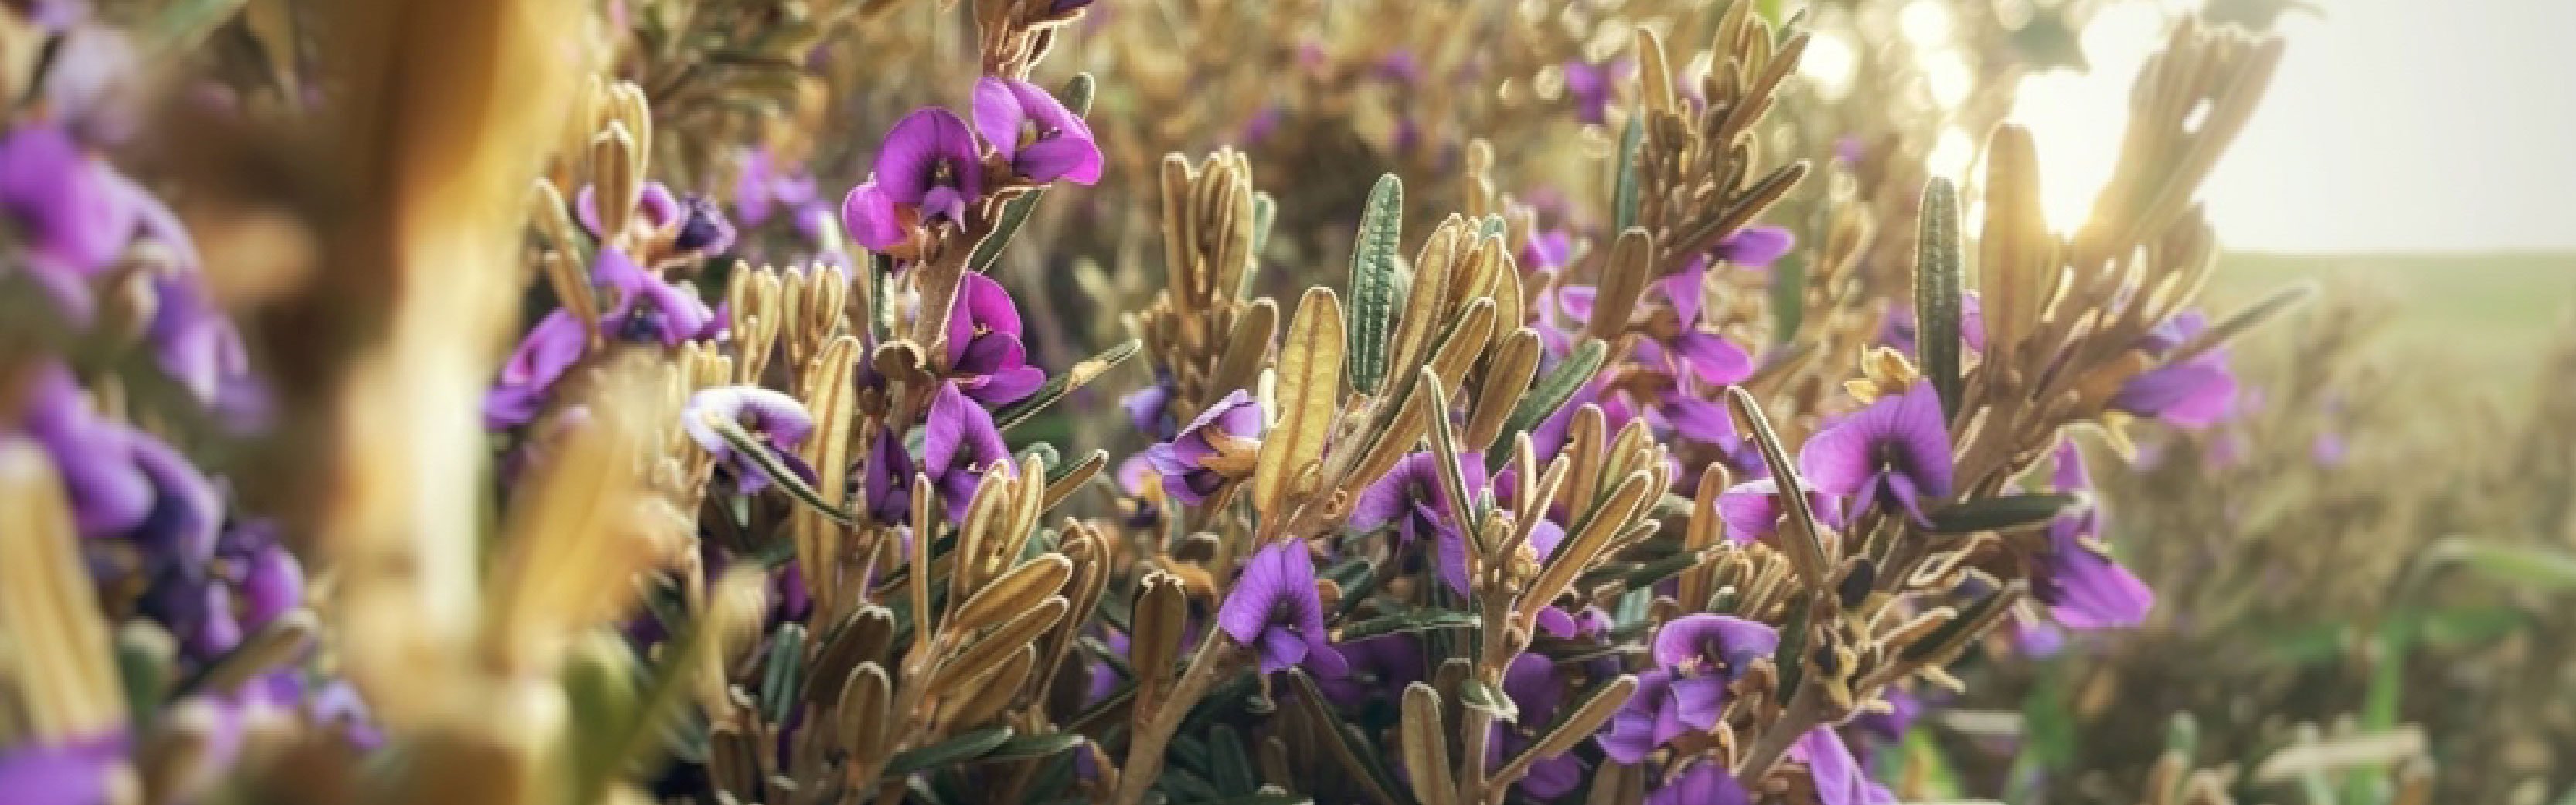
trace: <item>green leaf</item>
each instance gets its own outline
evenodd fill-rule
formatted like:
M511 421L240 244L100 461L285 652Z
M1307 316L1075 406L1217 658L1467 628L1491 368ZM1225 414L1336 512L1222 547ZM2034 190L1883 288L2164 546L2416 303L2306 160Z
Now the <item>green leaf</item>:
M1774 657L1775 667L1779 676L1778 695L1779 701L1790 701L1802 679L1803 673L1803 657L1806 652L1811 604L1809 598L1800 596L1792 606L1780 632L1780 640Z
M773 637L759 692L759 700L766 718L773 724L786 724L797 705L804 675L806 629L800 624L789 623L781 627Z
M1940 396L1945 420L1957 416L1963 391L1962 361L1963 251L1959 221L1959 203L1955 186L1948 178L1934 177L1926 186L1922 195L1914 276L1914 288L1918 333L1918 349L1924 370Z
M994 726L970 732L933 745L900 752L890 759L884 773L885 777L901 777L917 772L946 766L982 756L998 748L1011 739L1013 732L1009 726Z
M1973 637L1963 633L1985 619L1993 609L2014 597L2001 591L1987 595L1962 609L1956 617L1936 628L1930 633L1908 645L1900 655L1907 660L1920 660L1934 656L1954 643Z
M1472 629L1481 625L1481 618L1473 613L1425 608L1404 613L1382 616L1346 626L1341 630L1342 640L1347 641L1394 633L1418 632L1435 629Z
M1080 746L1085 740L1081 734L1072 732L1055 732L1042 734L1010 737L978 757L979 761L1023 760L1051 756Z
M1219 791L1230 796L1251 795L1258 786L1248 754L1236 730L1229 726L1217 725L1209 730L1209 772L1212 782Z
M1400 286L1400 245L1403 208L1402 181L1390 172L1379 179L1368 196L1355 243L1351 271L1351 310L1346 367L1353 389L1364 394L1377 394L1387 375L1395 311L1403 305L1405 293Z
M2576 591L2576 554L2546 544L2506 542L2468 537L2456 536L2443 538L2427 548L2415 572L2426 573L2444 566L2456 566L2494 580L2539 590L2558 592Z
M1607 344L1597 339L1586 339L1551 370L1534 381L1527 393L1507 416L1497 444L1510 445L1516 441L1516 434L1530 430L1557 412L1571 397L1592 380L1607 356ZM1508 460L1508 450L1494 450L1488 457L1489 464L1499 465L1498 460Z
M1069 392L1135 355L1142 348L1139 342L1130 340L1095 355L1073 368L1055 374L1027 397L1005 406L993 414L997 430L1007 431L1028 421L1038 413L1065 397Z
M1613 232L1623 232L1635 225L1640 203L1640 192L1637 161L1643 138L1642 112L1631 114L1626 123L1618 148L1613 191L1614 217Z
M1940 508L1929 515L1932 533L1957 534L2016 529L2044 524L2056 517L2090 505L2088 498L2080 493L2052 492L2047 493L2015 494L1965 501Z

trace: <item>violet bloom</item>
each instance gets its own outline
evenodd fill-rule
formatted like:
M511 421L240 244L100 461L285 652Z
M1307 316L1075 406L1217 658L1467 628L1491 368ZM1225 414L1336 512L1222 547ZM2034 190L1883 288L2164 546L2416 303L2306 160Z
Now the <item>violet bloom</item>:
M1027 364L1021 319L1008 292L997 282L983 274L967 273L961 277L954 305L950 313L946 349L949 372L954 383L979 404L997 406L1023 399L1044 383L1044 371Z
M1264 424L1261 406L1244 391L1237 389L1210 406L1179 432L1173 440L1152 445L1144 454L1161 480L1164 490L1170 496L1190 504L1201 504L1227 485L1251 475Z
M129 740L121 731L110 735L45 744L23 744L0 750L0 791L8 791L13 801L39 805L86 805L109 802L115 775L130 772L127 763Z
M1006 474L1016 475L1016 466L989 413L966 396L953 384L941 383L928 412L921 467L930 475L952 522L961 522L986 470L1000 466Z
M1419 635L1399 632L1369 637L1343 643L1336 647L1348 666L1348 673L1338 678L1316 680L1319 689L1335 706L1356 712L1373 698L1384 697L1391 701L1411 683L1428 680L1425 650Z
M1553 273L1569 265L1571 261L1573 246L1572 236L1564 229L1552 229L1533 233L1522 249L1520 258L1527 268L1544 273Z
M1178 423L1168 408L1177 391L1176 386L1168 372L1158 370L1153 384L1139 389L1121 398L1120 404L1134 427L1156 441L1170 441L1178 432Z
M1441 481L1436 454L1426 451L1408 455L1380 479L1364 490L1353 506L1348 527L1363 534L1393 524L1399 548L1428 537L1435 571L1452 590L1464 596L1469 590L1466 531L1453 517L1447 489ZM1460 455L1460 473L1470 495L1484 493L1490 486L1481 453L1471 452ZM1532 546L1542 551L1551 550L1562 535L1562 528L1543 522L1533 527Z
M636 206L632 213L646 229L658 232L679 222L685 213L681 200L664 184L658 181L647 181L638 189ZM577 191L573 200L576 219L592 237L605 241L623 229L612 228L611 224L625 225L618 222L603 221L598 209L595 186L585 185Z
M972 130L952 112L933 106L910 113L890 130L876 157L872 179L852 189L843 202L841 213L848 232L862 247L885 252L909 243L916 227L939 221L962 225L969 207L980 198L984 189L980 148Z
M1659 747L1688 732L1704 732L1714 728L1722 715L1729 685L1740 678L1752 662L1777 652L1778 633L1769 626L1729 616L1694 614L1666 623L1653 638L1653 654L1660 667L1640 675L1638 691L1613 717L1599 741L1606 755L1623 763L1636 763Z
M1040 184L1061 179L1085 185L1096 183L1101 176L1103 156L1087 123L1044 89L1024 80L986 77L978 82L973 103L976 129L1017 176Z
M1917 383L1903 394L1883 397L1808 440L1799 455L1801 473L1820 490L1853 500L1848 512L1854 517L1878 504L1902 510L1917 523L1928 523L1922 501L1944 499L1952 493L1953 473L1951 445L1936 392L1928 381Z
M154 497L152 480L129 459L131 431L92 412L76 379L67 367L53 364L37 368L31 381L21 423L27 435L51 455L73 511L76 527L85 537L121 533L140 525L150 514Z
M2128 380L2110 401L2110 408L2188 428L2204 427L2228 416L2236 405L2237 383L2228 366L2224 348L2212 348L2184 361L2154 368ZM2137 348L2160 358L2199 336L2206 328L2205 317L2195 310L2181 314L2148 332Z
M2154 593L2130 571L2115 562L2100 539L2103 523L2098 507L2087 507L2075 513L2058 516L2047 528L2048 546L2033 577L2033 597L2050 607L2052 617L2070 629L2097 629L2133 626L2141 622L2154 603ZM2083 490L2091 487L2080 453L2071 442L2062 442L2057 451L2053 483L2061 491Z
M305 586L301 566L279 541L274 524L251 521L226 530L216 543L211 560L174 565L161 572L141 599L141 611L163 625L179 641L184 656L197 663L211 662L237 647L245 635L255 633L302 603Z
M1564 698L1564 683L1553 660L1537 652L1523 652L1507 666L1502 687L1520 713L1516 726L1496 722L1491 726L1498 740L1488 740L1487 771L1497 770L1506 759L1516 756L1543 737L1543 730L1553 723ZM1543 801L1564 795L1580 785L1584 770L1581 758L1570 752L1538 759L1517 784L1523 793Z
M1831 726L1821 726L1813 729L1793 742L1787 754L1788 759L1806 764L1820 805L1892 805L1897 801L1889 790L1869 779L1839 734Z
M1330 646L1311 559L1302 541L1277 542L1257 550L1247 561L1217 613L1218 624L1237 644L1256 651L1260 669L1265 674L1306 663L1326 677L1341 677L1349 671L1344 658Z
M897 525L910 523L915 467L904 447L902 435L889 426L880 430L869 453L861 479L864 503L871 518L880 524Z
M1716 245L1709 256L1732 265L1751 268L1766 268L1795 246L1795 235L1785 228L1772 226L1755 226L1736 231ZM1678 314L1684 329L1690 329L1698 323L1709 260L1705 257L1694 257L1682 271L1658 281L1659 286Z
M1723 764L1702 759L1693 762L1690 768L1648 794L1644 800L1647 805L1746 805L1751 802L1747 792Z
M1619 58L1607 63L1596 65L1582 61L1568 61L1563 66L1567 93L1575 101L1578 120L1586 124L1601 125L1606 124L1607 114L1617 83L1635 71L1634 60L1627 58Z
M799 401L777 391L757 386L736 385L702 389L691 395L681 421L685 432L734 476L738 490L748 495L762 490L773 480L754 458L742 454L721 434L717 422L732 422L757 437L765 437L774 459L802 475L812 472L792 450L812 433L814 422Z
M1778 481L1772 478L1762 478L1733 485L1719 495L1717 507L1726 525L1726 535L1738 545L1747 545L1772 539L1778 534L1781 518L1787 514L1781 505ZM1810 508L1821 524L1839 530L1845 524L1839 498L1804 484Z
M734 208L743 226L756 228L764 224L782 208L802 219L805 211L816 206L819 197L815 180L810 174L791 173L779 166L774 155L766 148L746 149L742 157L733 195Z
M140 193L82 147L67 129L53 125L27 125L0 138L0 211L14 220L27 244L33 277L74 308L75 318L86 319L89 297L82 283L104 269L123 252L141 224L134 198Z
M620 249L608 248L598 251L592 266L593 279L614 295L615 303L601 315L601 336L639 342L656 342L669 346L706 335L716 316L699 298L643 269ZM530 330L506 360L483 408L487 428L502 429L532 421L558 383L587 352L587 337L579 320L568 310L559 309L546 315Z

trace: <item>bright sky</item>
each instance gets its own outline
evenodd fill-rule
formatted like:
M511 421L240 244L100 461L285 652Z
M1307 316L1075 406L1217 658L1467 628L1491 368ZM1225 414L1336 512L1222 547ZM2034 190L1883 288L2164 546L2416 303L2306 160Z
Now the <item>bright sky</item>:
M2263 105L2202 192L2223 243L2230 248L2315 253L2576 249L2576 37L2576 0L2314 0L2326 10L2323 19L2294 13L2282 25L2289 52ZM2162 13L2152 5L2134 4L2107 11L2085 34L2092 75L2053 74L2026 81L2015 117L2033 127L2041 150L2052 226L2067 227L2107 176L2118 145L2130 78L2161 37Z

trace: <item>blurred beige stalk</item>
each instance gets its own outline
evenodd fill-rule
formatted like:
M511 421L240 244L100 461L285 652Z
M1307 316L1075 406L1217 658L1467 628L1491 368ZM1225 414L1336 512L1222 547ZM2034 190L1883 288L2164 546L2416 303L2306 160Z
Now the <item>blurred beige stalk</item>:
M585 3L550 0L383 0L330 3L319 41L336 91L328 106L346 209L329 210L328 253L309 303L337 308L317 315L346 326L359 346L328 372L313 427L325 491L311 520L318 548L344 581L336 612L346 670L389 726L415 725L442 706L435 681L476 655L463 646L478 618L476 535L482 531L485 442L478 417L484 390L505 344L521 279L517 251L530 183L559 133L577 78L589 72L579 33Z

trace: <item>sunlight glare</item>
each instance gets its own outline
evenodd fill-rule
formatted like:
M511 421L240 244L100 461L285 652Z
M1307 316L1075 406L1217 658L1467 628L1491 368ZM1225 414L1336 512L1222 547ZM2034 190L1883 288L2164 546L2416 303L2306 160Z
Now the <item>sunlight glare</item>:
M1812 34L1800 64L1800 72L1816 89L1821 96L1828 100L1839 100L1849 91L1854 81L1859 54L1846 37L1838 33L1818 31Z
M1938 0L1914 0L1899 11L1899 27L1905 38L1918 46L1927 46L1947 45L1952 35L1952 21L1946 7Z
M2074 231L2087 219L2094 199L2115 170L2128 116L2129 83L2163 38L2167 17L2150 6L2118 5L2102 11L2085 30L2081 39L2092 69L2088 74L2063 70L2024 76L2010 120L2029 128L2034 137L2042 172L2042 205L2051 229L2062 233Z

